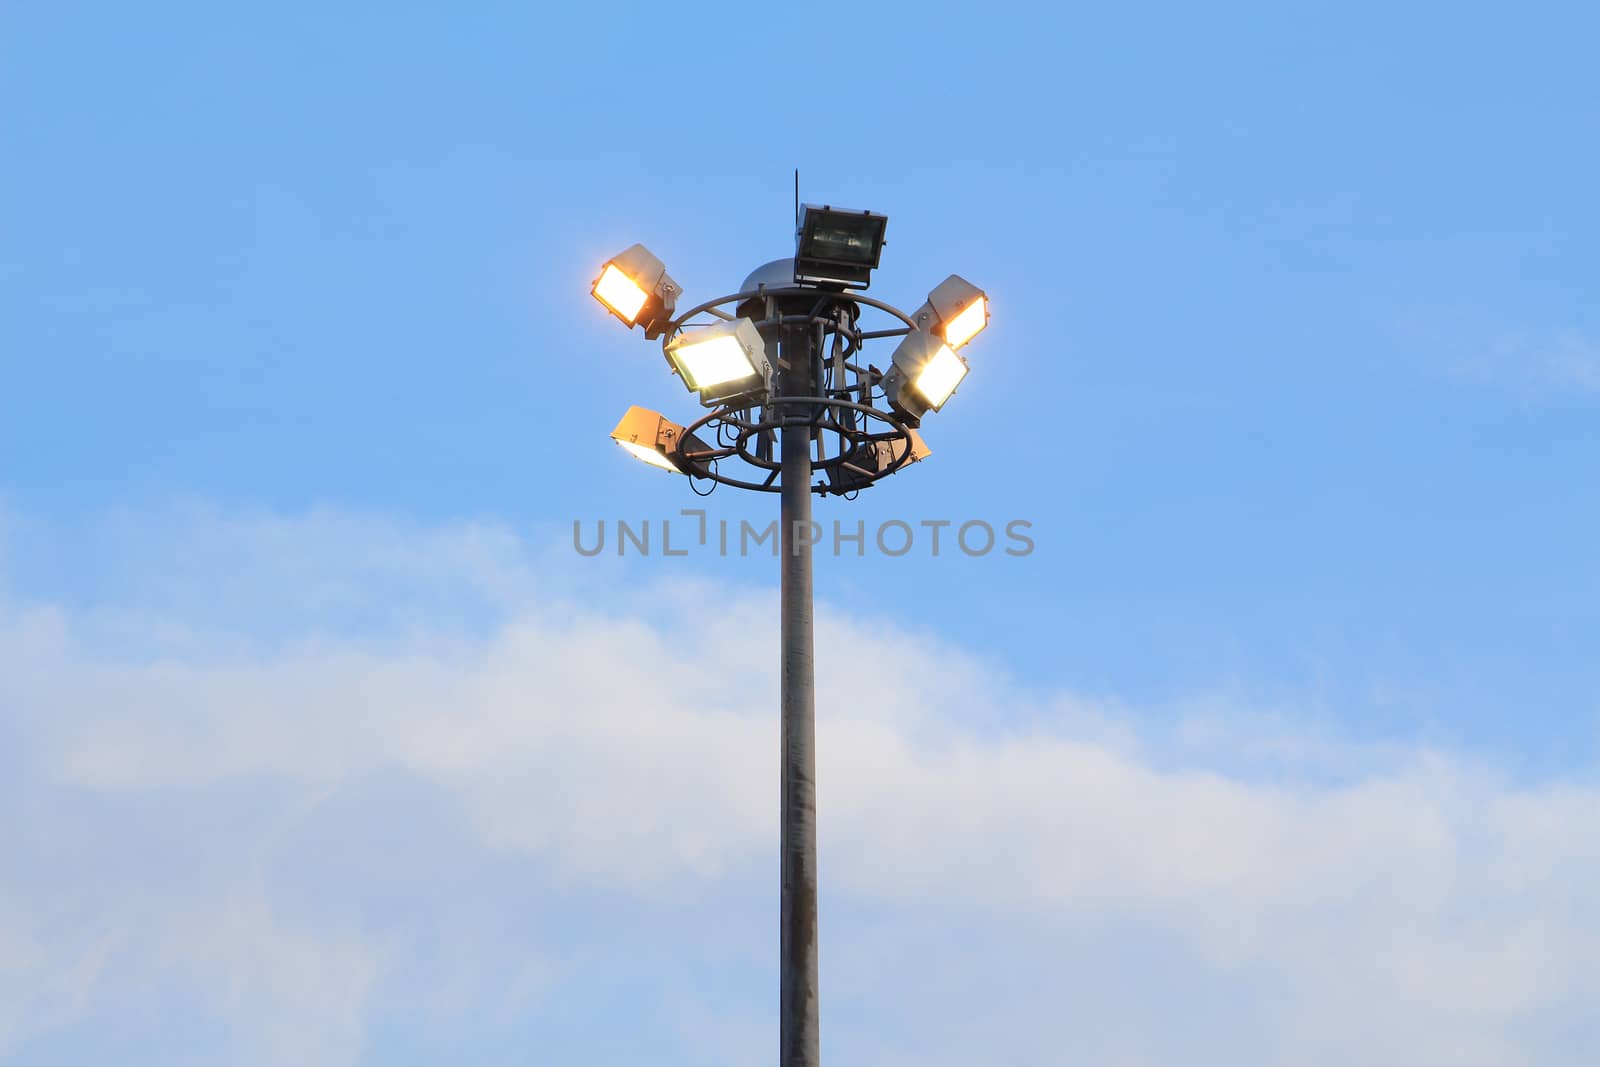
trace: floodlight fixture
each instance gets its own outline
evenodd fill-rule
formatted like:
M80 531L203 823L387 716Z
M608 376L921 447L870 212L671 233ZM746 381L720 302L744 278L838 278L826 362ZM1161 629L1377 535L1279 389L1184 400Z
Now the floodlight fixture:
M812 284L866 289L870 282L870 272L878 266L885 242L886 216L869 212L806 204L803 208L798 228L793 280L798 284Z
M928 410L939 411L968 372L967 361L936 335L917 329L907 335L895 351L891 368L884 378L883 387L890 405L915 427Z
M651 465L665 470L700 476L706 475L706 462L691 457L710 449L694 434L686 434L683 426L672 422L657 412L637 406L631 406L611 434L612 439L632 455Z
M682 332L665 346L667 357L689 390L699 392L703 404L721 403L736 399L754 400L765 396L771 384L771 368L763 338L754 323L746 317Z
M663 262L641 244L635 244L607 262L590 290L599 302L628 326L643 325L647 339L659 338L673 317L680 288L666 272Z
M987 326L989 315L988 301L984 291L957 275L951 275L932 290L927 301L913 316L919 326L942 337L952 350L960 349Z
M828 470L829 489L835 493L846 493L868 486L893 467L897 471L930 455L931 451L917 430L907 428L905 436L868 442L853 456ZM901 461L909 449L909 456Z

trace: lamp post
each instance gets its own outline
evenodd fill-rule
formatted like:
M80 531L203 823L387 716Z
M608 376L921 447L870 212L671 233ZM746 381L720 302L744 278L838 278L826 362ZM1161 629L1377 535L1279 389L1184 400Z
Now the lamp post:
M878 214L807 205L797 220L795 256L759 267L738 291L675 314L679 290L659 258L637 244L606 263L590 291L619 320L661 342L668 364L709 411L686 428L642 408L631 408L611 436L627 450L650 464L713 484L780 495L781 922L780 945L780 1067L819 1067L818 915L812 553L816 533L811 518L812 494L853 496L929 454L916 429L927 411L940 411L968 370L957 351L988 324L988 298L977 288L954 274L931 291L927 302L912 315L863 294L883 252L887 218ZM899 338L887 373L864 360L867 342ZM862 329L865 314L888 317L887 328Z

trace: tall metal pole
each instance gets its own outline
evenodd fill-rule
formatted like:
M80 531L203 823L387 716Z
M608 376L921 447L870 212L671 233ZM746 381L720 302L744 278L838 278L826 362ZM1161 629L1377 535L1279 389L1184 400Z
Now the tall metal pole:
M780 1067L819 1067L817 871L811 533L811 426L786 424L781 431L781 729L782 733ZM802 327L788 329L780 342L784 395L814 396L811 329Z

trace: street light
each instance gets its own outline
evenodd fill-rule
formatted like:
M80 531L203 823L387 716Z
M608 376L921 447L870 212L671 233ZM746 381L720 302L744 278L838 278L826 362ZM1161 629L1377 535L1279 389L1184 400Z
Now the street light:
M699 453L707 450L705 444L692 434L687 434L683 426L672 422L657 412L637 406L631 406L611 434L612 439L632 456L661 469L682 473L704 475L704 469L687 458L684 453Z
M766 356L764 340L754 323L744 317L720 323L682 333L667 343L665 351L669 360L690 391L698 391L703 404L721 403L736 398L753 400L765 395L771 378L771 367Z
M844 494L864 488L879 478L894 472L904 465L924 460L931 452L917 431L909 428L907 440L886 440L872 442L863 448L858 456L847 457L838 467L828 472L830 492Z
M919 330L908 334L893 355L891 369L884 379L884 392L892 408L899 413L914 427L928 410L939 411L968 372L968 364L948 344L931 334Z
M679 287L667 274L663 262L641 244L635 244L608 261L591 287L592 295L627 326L644 325L647 339L657 338L674 313Z
M915 317L863 294L883 252L886 216L808 205L798 219L795 256L758 267L738 291L675 314L676 289L659 261L638 245L608 263L593 288L595 296L628 325L643 323L683 382L710 410L685 428L646 408L631 408L612 435L619 444L652 465L732 488L780 494L781 798L780 1067L817 1067L819 1061L814 640L812 612L812 494L851 495L925 458L930 453L916 429L927 410L940 410L967 372L967 361L955 351L981 331L988 319L987 296L954 274L936 287ZM868 342L900 337L885 375L863 356ZM868 329L861 320L868 314L890 316L893 327Z
M983 291L957 275L951 275L931 291L927 302L913 316L922 327L941 336L953 350L961 348L986 327L989 315L987 296Z
M794 264L795 284L846 285L860 289L868 288L871 271L879 265L887 222L887 217L867 211L854 211L827 206L805 205L800 218Z

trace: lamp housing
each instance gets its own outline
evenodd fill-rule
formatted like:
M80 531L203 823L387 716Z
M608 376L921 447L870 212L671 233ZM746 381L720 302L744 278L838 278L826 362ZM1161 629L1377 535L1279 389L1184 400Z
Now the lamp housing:
M919 329L908 334L894 352L891 367L883 380L883 387L889 403L914 428L929 410L939 411L968 372L968 363L939 337Z
M688 389L699 392L702 404L709 406L734 400L757 400L766 396L771 386L772 366L767 354L765 342L752 320L742 318L684 331L667 343L665 355Z
M656 467L700 477L707 477L707 460L688 457L711 450L696 436L686 433L684 427L669 420L657 412L637 406L631 406L611 434L612 439L632 455Z
M987 326L989 315L988 301L984 291L957 275L951 275L931 291L926 302L912 317L917 326L940 337L954 350L960 349Z
M909 457L896 469L895 474L932 453L918 432L907 428L907 439L895 438L873 441L864 446L846 462L840 463L828 470L829 491L838 494L848 493L868 486L910 451Z
M658 338L665 332L675 312L676 301L681 289L667 273L663 262L641 244L635 244L607 261L591 288L592 295L627 326L643 326L647 340Z
M806 204L803 208L797 232L794 277L795 283L867 289L872 271L879 265L888 217L870 212Z

